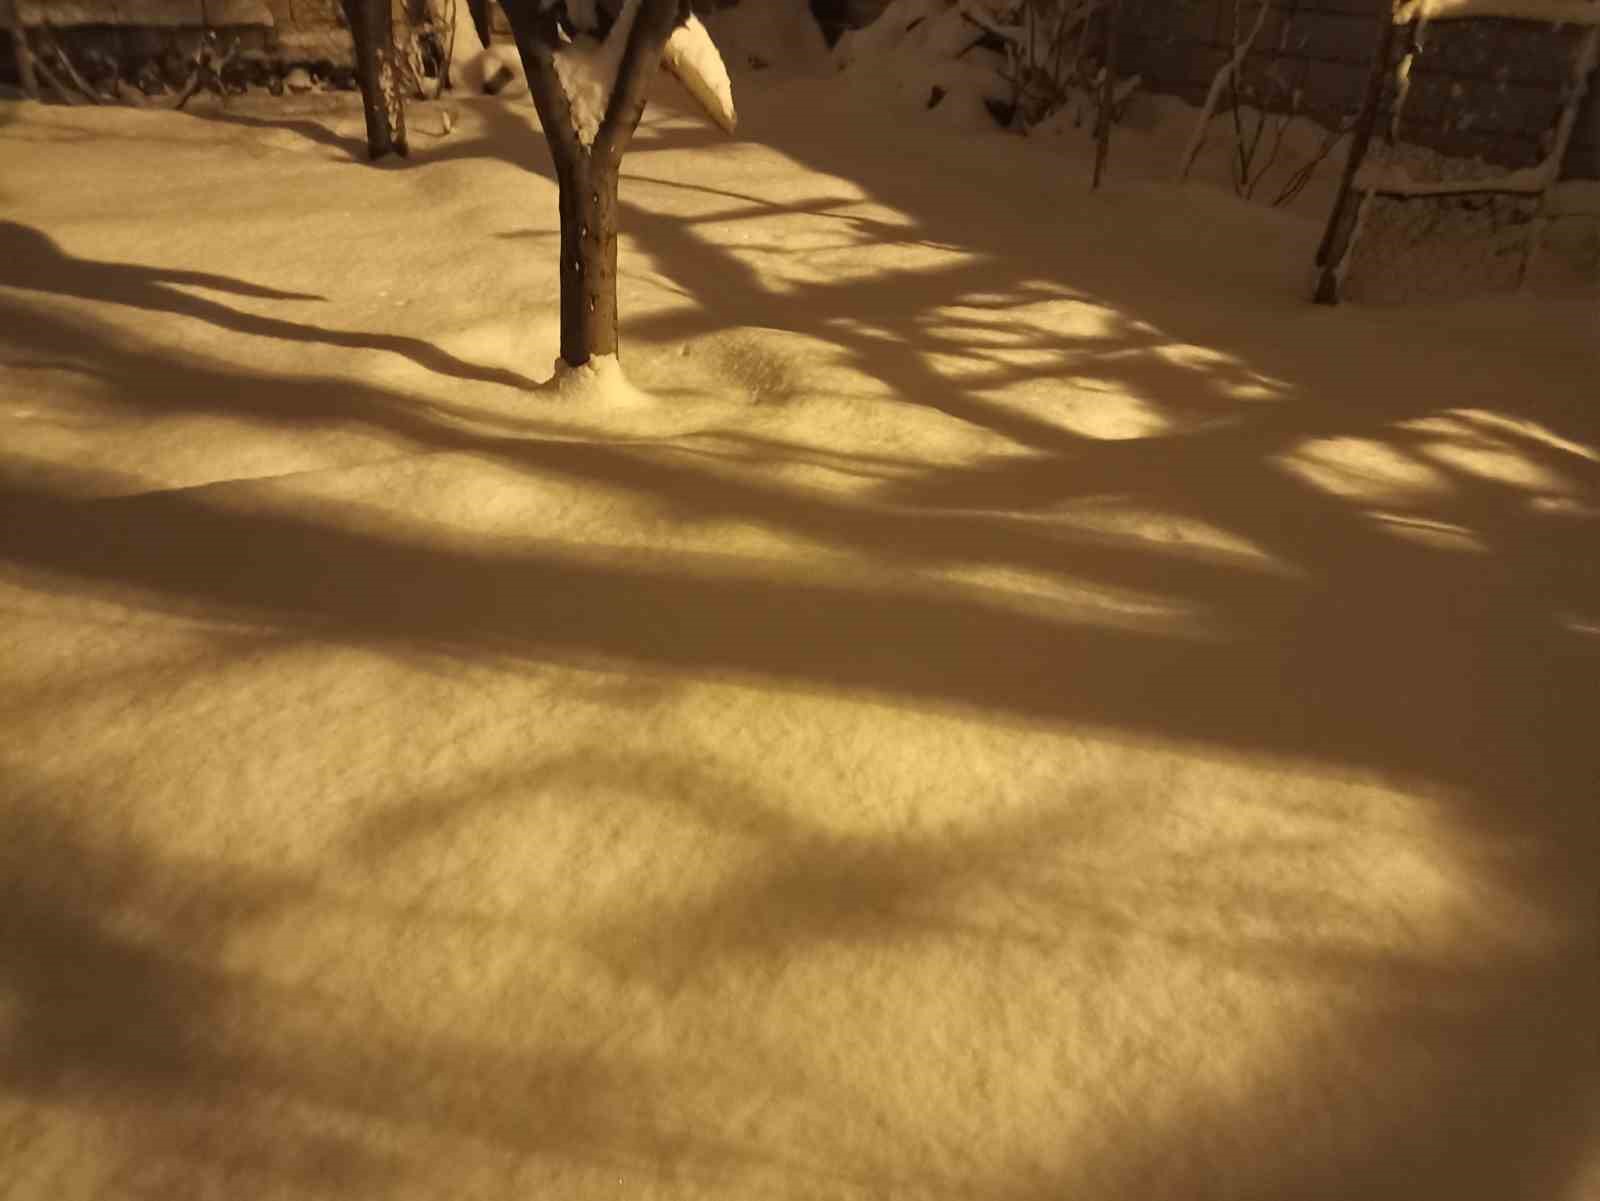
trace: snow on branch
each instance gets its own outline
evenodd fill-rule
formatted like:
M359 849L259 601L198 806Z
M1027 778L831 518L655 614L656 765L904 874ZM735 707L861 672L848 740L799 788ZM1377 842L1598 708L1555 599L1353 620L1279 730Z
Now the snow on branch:
M603 41L580 35L572 43L557 50L553 57L557 77L570 108L572 124L584 148L592 146L607 112L615 87L622 58L639 11L641 0L627 0Z
M1480 18L1501 18L1527 20L1559 25L1600 26L1600 3L1595 0L1407 0L1394 8L1393 16L1394 24L1405 24L1415 20L1429 21Z
M668 40L663 57L664 64L724 132L730 134L735 132L737 119L729 76L721 56L705 27L692 13L686 23L676 28Z

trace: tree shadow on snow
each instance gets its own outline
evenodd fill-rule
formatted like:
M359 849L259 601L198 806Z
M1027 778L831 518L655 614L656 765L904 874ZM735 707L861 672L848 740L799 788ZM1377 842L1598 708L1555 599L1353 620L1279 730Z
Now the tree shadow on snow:
M986 429L1007 448L984 461L919 469L887 456L834 457L879 482L850 498L775 481L769 467L819 453L774 439L688 439L660 446L541 442L541 423L475 423L469 411L346 380L283 381L117 340L95 326L0 300L7 332L30 351L126 381L114 401L136 411L232 413L283 425L364 424L416 449L465 451L544 476L618 488L678 522L742 520L899 568L896 577L677 550L622 558L537 537L487 547L378 531L363 507L194 489L84 503L38 472L1 470L0 559L42 591L135 594L145 606L297 637L469 661L590 665L655 680L734 679L942 710L1057 722L1400 782L1428 800L1446 832L1504 849L1481 871L1536 912L1572 923L1592 951L1596 936L1593 714L1600 705L1595 552L1600 470L1550 430L1593 448L1600 432L1553 387L1509 395L1490 377L1479 395L1360 394L1329 385L1316 348L1274 346L1272 328L1195 313L1204 290L1194 278L1131 279L1102 252L1051 250L1037 228L970 225L974 212L920 214L914 179L887 163L847 163L871 193L915 219L898 237L974 243L975 261L897 276L806 283L777 295L753 266L685 220L628 200L622 227L702 308L627 324L624 339L680 340L730 325L772 324L832 343L899 398ZM1306 977L1338 999L1285 1078L1244 1078L1210 1105L1141 1109L1108 1145L1001 1179L918 1179L848 1164L831 1184L1021 1201L1068 1195L1170 1198L1555 1198L1573 1189L1598 1095L1593 956L1492 951L1410 956L1314 939L1296 946L1172 920L1153 928L1104 907L1099 872L1033 874L1082 843L1069 781L1047 815L871 841L813 827L776 799L683 762L658 774L649 801L750 841L760 852L703 898L624 910L588 936L591 953L668 1002L697 977L734 963L774 974L812 944L1020 943L1047 955L1088 931L1163 938L1217 977ZM134 885L168 869L100 862L65 833L29 831L26 807L14 810L8 885L12 952L0 965L22 1014L24 1088L43 1093L80 1068L156 1094L206 1095L218 1077L286 1091L318 1106L445 1128L524 1152L555 1146L632 1169L658 1162L665 1137L731 1177L761 1160L730 1137L618 1121L629 1096L666 1088L650 1065L618 1073L580 1055L543 1065L400 1029L220 979L128 938L33 863L94 881L105 910L156 905ZM340 851L357 864L384 863L442 839L476 812L563 785L602 786L644 774L642 764L581 755L549 758L490 786L412 797L354 831ZM1099 439L993 393L1052 373L1093 375L1145 401L1171 424L1155 436ZM1143 626L1087 608L1019 609L1001 587L952 587L937 572L973 563L1024 570L1070 585L1162 600L1176 616ZM188 882L201 905L155 915L159 945L210 947L194 913L228 926L311 888L288 872L282 880ZM923 351L977 357L1006 313L1077 298L1109 309L1092 333L1010 323L1044 364L998 363L964 382L936 369ZM12 255L68 269L65 293L166 308L177 294L143 269L71 260L11 225ZM1101 503L1231 535L1252 553L1077 521ZM246 1005L285 1023L287 1049L206 1044L205 1015ZM71 961L102 965L147 1020L114 1030L110 999L72 993ZM1009 890L1021 916L987 927L947 901L982 886ZM1382 463L1434 486L1426 506L1388 497ZM771 204L722 192L705 223L774 211ZM1271 404L1237 396L1260 373L1285 381ZM1197 364L1168 354L1176 344L1227 351ZM1159 1059L1162 1029L1138 1030L1139 1053ZM788 1167L808 1187L824 1180L799 1152ZM1172 895L1151 912L1179 914L1195 899ZM383 1173L357 1150L348 1171Z
M324 890L316 878L290 870L201 869L180 859L99 845L40 799L49 787L9 774L2 783L7 802L0 816L0 982L8 1001L8 1038L0 1052L9 1094L47 1102L59 1114L102 1114L117 1124L88 1167L28 1159L32 1171L75 1172L75 1179L148 1177L154 1162L167 1188L186 1193L202 1189L221 1171L237 1187L362 1197L460 1185L452 1165L398 1149L385 1131L419 1126L432 1136L605 1168L636 1180L670 1158L689 1159L697 1171L719 1177L763 1160L760 1152L702 1129L677 1128L641 1101L693 1078L694 1064L630 1062L607 1046L607 1030L536 1056L469 1041L394 1015L380 973L365 996L221 969L216 962L229 942L282 922L335 912L378 932L377 954L400 953L427 920L439 934L485 935L469 920L385 908ZM527 978L525 988L558 993L556 982Z
M381 350L397 354L436 374L478 382L530 388L537 382L514 371L476 366L422 340L399 335L350 332L246 312L179 290L189 286L251 298L296 301L326 301L323 296L282 291L207 273L180 271L79 258L66 253L44 232L16 222L0 221L0 285L58 296L107 302L201 320L222 329L244 334L354 349Z
M364 138L341 135L317 120L285 117L264 117L216 107L207 110L185 111L185 115L199 121L234 126L246 129L293 133L313 144L337 150L343 160L367 162L367 146Z

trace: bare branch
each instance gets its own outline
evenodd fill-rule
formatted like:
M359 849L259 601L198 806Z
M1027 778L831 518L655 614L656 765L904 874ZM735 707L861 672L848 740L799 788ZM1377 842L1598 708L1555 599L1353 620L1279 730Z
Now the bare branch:
M1236 78L1240 66L1264 24L1266 16L1272 5L1272 0L1262 0L1255 23L1250 33L1242 43L1236 42L1232 56L1217 71L1213 77L1203 106L1190 139L1183 153L1179 178L1187 177L1203 143L1205 134L1223 90L1229 81Z

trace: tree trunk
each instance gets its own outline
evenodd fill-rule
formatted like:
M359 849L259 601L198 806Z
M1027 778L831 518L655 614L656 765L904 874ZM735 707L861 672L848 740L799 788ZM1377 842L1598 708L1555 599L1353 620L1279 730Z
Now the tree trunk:
M404 98L399 58L393 43L391 0L340 0L354 41L358 81L362 92L369 156L374 161L392 152L406 158L408 154L404 116Z
M1343 170L1335 204L1316 255L1315 264L1319 271L1313 300L1319 304L1334 305L1339 303L1339 267L1348 249L1360 202L1355 194L1354 180L1365 157L1379 116L1396 38L1396 29L1389 7L1385 6L1382 14L1377 46L1362 105L1353 130L1353 137Z
M617 219L619 164L588 152L567 163L557 162L560 222L560 349L562 359L571 366L579 366L593 356L616 355L618 343L617 265L618 259Z
M618 182L622 158L642 115L650 83L660 68L663 49L675 23L684 16L688 0L641 0L622 58L610 102L591 145L581 142L568 99L556 71L554 57L560 44L554 9L542 9L538 0L502 0L555 166L559 189L560 243L560 355L569 367L579 367L595 356L618 354L617 253Z

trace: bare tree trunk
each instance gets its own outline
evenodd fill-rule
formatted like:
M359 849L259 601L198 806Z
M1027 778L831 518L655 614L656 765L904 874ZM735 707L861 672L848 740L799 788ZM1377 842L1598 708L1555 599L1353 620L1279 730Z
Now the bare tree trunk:
M406 158L408 154L404 115L403 75L399 57L393 43L391 0L340 0L351 31L356 54L357 76L362 93L367 132L369 159L375 161L392 152Z
M641 0L628 38L609 105L591 145L579 137L569 101L556 72L554 56L560 43L553 10L541 12L538 0L502 0L528 77L530 89L555 165L559 189L560 241L560 355L567 366L579 367L594 357L618 353L617 254L618 180L622 158L642 115L651 82L660 68L663 50L675 23L685 14L688 0Z
M561 262L560 273L561 358L574 367L593 357L618 353L617 261L618 165L588 154L564 164L558 160Z

